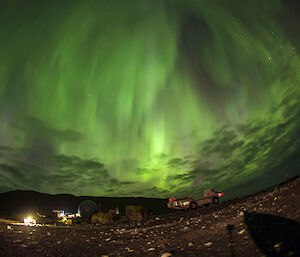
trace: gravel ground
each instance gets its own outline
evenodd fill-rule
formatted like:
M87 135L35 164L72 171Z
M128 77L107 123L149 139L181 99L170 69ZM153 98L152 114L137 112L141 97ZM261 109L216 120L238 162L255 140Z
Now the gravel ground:
M152 217L147 223L140 226L119 223L111 226L91 225L51 226L28 227L4 220L0 221L0 256L102 256L204 256L212 257L217 256L300 256L300 231L299 227L300 215L300 177L284 185L275 188L270 191L204 208L200 208L194 211Z

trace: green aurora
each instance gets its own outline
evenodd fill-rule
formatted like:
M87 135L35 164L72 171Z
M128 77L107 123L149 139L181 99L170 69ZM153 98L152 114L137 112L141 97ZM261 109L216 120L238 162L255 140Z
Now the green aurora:
M287 173L291 176L299 174L300 154L300 62L298 55L300 35L296 33L300 23L295 10L295 1L261 0L242 1L222 0L59 0L53 1L29 0L0 1L0 192L18 189L33 190L48 193L71 193L77 195L112 196L139 196L163 198L171 194L200 196L205 188L223 189L229 198L255 192L282 181Z

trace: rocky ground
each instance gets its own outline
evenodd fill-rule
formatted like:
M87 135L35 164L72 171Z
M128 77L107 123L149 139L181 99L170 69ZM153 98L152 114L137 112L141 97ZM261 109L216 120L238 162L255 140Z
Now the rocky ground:
M66 227L53 226L27 227L7 221L0 222L0 256L118 256L207 256L211 257L216 256L300 256L300 231L299 227L300 215L300 177L271 191L261 193L248 197L227 202L193 211L152 217L147 223L139 226L119 223L112 226L92 225L73 225Z

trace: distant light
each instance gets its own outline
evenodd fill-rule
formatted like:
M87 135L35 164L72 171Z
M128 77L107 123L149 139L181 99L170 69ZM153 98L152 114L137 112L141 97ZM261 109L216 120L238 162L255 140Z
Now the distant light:
M31 217L26 217L28 218L24 218L24 225L29 226L36 226L36 220L35 219Z
M88 94L88 96L91 96L91 94Z
M271 57L268 57L269 60L271 60Z

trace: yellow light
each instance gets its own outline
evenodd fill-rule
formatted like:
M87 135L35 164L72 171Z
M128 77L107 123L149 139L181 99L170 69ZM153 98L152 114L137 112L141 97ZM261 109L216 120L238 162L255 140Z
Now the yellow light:
M24 218L24 225L29 226L35 226L36 224L36 220L35 219L31 217L26 217L28 218Z

